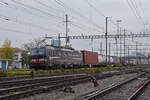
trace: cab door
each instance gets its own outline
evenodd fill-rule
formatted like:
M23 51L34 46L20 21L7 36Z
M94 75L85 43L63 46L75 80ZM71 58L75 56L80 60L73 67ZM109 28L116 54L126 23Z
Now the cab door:
M6 70L6 61L2 61L2 70Z

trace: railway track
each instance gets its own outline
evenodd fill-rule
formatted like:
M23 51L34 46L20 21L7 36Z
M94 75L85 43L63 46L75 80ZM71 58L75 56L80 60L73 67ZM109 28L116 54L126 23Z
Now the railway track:
M75 75L71 75L73 76L69 75L68 77L62 77L60 78L59 76L59 79L57 78L53 80L41 81L40 79L34 83L30 84L30 83L26 85L23 84L19 86L12 86L8 88L1 88L0 91L0 100L14 100L28 96L34 95L35 94L42 93L50 91L64 87L71 85L75 85L80 83L85 82L90 80L90 77L85 74L84 75L82 74L79 74ZM9 83L8 81L7 85L11 83L11 82Z
M147 79L141 87L134 93L133 94L128 100L150 100L150 93L149 95L150 91L150 78L148 79Z
M59 80L65 78L70 78L80 76L84 76L87 74L74 74L70 75L66 75L58 76L44 77L35 78L27 79L14 80L4 81L0 82L0 89L3 88L7 88L15 86L19 86L23 85L32 84L40 82L54 81Z
M58 73L44 74L36 75L33 77L37 78L42 77L40 78L45 77L58 76L67 75L78 74L87 73L87 71L82 71L84 72L80 71L82 72L66 72ZM11 80L9 81L14 80L26 79L30 79L33 78L29 75L22 75L24 76L20 75L22 76L7 77L0 77L0 82L5 81ZM119 69L119 71L124 72L135 72L143 70L143 68L138 67L136 68L131 68L123 69ZM103 71L109 72L112 71L118 71L118 69L104 69Z
M67 75L78 74L82 74L86 72L61 72L63 73L58 73L44 74L34 75L35 78L39 78L42 77L40 78L45 77L58 76ZM18 80L22 79L20 80L25 79L32 79L31 75L23 75L19 76L7 77L0 77L0 82L5 81Z
M103 89L98 90L82 95L74 99L75 100L136 100L139 95L143 92L145 87L150 83L150 80L148 78L144 78L144 80L139 79L141 76L143 79L143 75L145 75L145 73L141 73L143 74L139 74L133 77L129 77L125 79L122 79L116 82L110 86ZM139 84L141 83L145 83L140 87L138 87L138 83Z
M16 80L7 80L0 82L0 100L14 100L25 97L30 96L36 94L47 92L64 87L68 86L69 85L75 85L80 83L84 83L85 82L90 81L90 76L89 76L86 74L73 74L71 75L54 76L48 77L36 77L32 79L33 78L25 78ZM139 71L129 71L122 73L123 72L105 74L97 77L100 79L113 76L114 75L120 75L120 74L137 72Z
M76 76L74 75L85 75L84 73L76 74L74 74L69 73L68 75L64 75L52 76L47 75L49 76L45 75L47 76L43 77L45 76L41 77L34 77L34 79L30 78L26 78L20 79L21 78L13 80L8 80L10 79L3 81L5 80L1 81L0 82L0 89L3 88L7 88L11 87L24 85L36 83L39 81L45 82L50 81L54 80L52 81L58 80L65 77L66 79L66 77L70 78L68 77L72 77L72 75ZM126 74L131 73L136 73L139 71L137 70L128 70L130 71L126 71L122 72L124 71L119 72L118 70L118 72L114 71L116 72L111 72L102 74L98 74L94 75L97 79L100 79L110 77L114 75Z
M134 95L132 95L127 99L130 100L137 100L144 91L146 88L150 83L150 79L147 79L143 84L137 91L132 94ZM141 100L141 99L140 98L140 100Z

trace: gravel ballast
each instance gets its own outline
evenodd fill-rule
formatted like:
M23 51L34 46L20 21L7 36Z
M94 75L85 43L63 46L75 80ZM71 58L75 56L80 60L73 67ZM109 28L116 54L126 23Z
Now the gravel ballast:
M22 100L72 100L78 96L89 92L93 91L97 89L101 89L108 86L117 81L126 77L129 77L135 75L135 73L133 74L126 74L114 76L103 79L102 79L98 81L99 85L98 87L94 87L92 82L84 83L85 84L80 84L75 86L71 86L74 92L75 90L75 93L67 93L63 92L63 88L61 89L55 90L51 92L47 93L44 93L32 96L25 98L19 99Z

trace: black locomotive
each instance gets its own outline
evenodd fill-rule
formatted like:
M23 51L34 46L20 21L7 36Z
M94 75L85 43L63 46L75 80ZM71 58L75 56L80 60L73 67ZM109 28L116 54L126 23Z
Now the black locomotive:
M31 57L30 67L36 69L50 69L62 67L65 68L66 66L70 66L81 65L83 64L82 59L82 53L79 51L75 50L71 48L69 48L57 47L49 45L46 46L38 48L33 48L31 52L30 59Z

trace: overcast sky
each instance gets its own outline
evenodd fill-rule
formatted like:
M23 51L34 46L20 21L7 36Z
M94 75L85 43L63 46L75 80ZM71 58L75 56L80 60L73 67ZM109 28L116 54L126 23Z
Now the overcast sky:
M105 16L111 17L108 23L108 30L109 34L116 33L117 28L116 27L116 20L122 20L120 25L123 30L124 28L130 32L139 33L149 29L149 21L150 15L149 11L150 7L150 0L0 0L0 46L2 45L5 39L11 40L14 47L21 47L22 44L30 42L33 38L44 37L45 35L50 36L54 36L60 33L63 37L65 34L65 14L68 14L69 20L69 35L78 35L85 34L85 35L104 34L105 32ZM90 40L74 40L70 43L77 49L91 49L92 45ZM93 45L94 49L99 49L99 42L104 42L104 40L95 40ZM147 40L143 41L143 39L139 40L144 42ZM145 28L143 27L145 23ZM111 40L113 44L113 42L115 41Z

